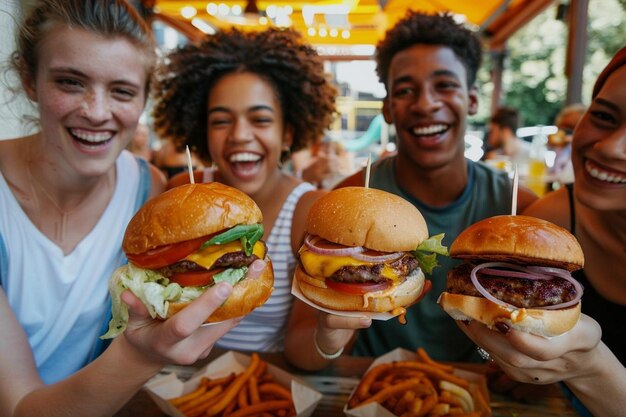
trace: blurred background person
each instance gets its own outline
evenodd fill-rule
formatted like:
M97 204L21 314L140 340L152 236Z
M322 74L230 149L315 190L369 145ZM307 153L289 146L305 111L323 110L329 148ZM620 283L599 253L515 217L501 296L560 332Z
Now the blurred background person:
M175 145L172 141L166 139L160 141L160 147L153 152L153 157L152 162L160 169L161 169L169 180L178 174L183 172L187 172L188 168L186 149L177 149ZM194 151L190 149L191 161L193 169L200 169L204 166Z
M149 162L153 161L152 160L153 152L151 147L150 138L150 132L148 126L140 122L137 126L137 128L133 137L127 148L130 152L140 157Z
M530 147L529 143L517 137L516 133L521 123L520 116L518 110L512 107L502 106L491 117L488 127L487 148L484 158L486 161L490 161L490 165L509 171L512 169L512 164L516 163L521 166L528 163L529 157Z
M548 136L547 148L554 153L554 162L548 170L549 179L552 183L551 188L555 189L564 184L572 183L574 180L574 174L571 161L571 145L573 132L577 124L585 112L588 107L583 104L577 103L565 107L560 111L555 120L555 124L558 129L556 133Z
M291 157L291 167L289 168L296 177L303 180L311 183L321 189L330 189L345 177L351 174L356 170L353 167L353 157L352 153L346 151L343 145L339 141L334 141L327 137L324 137L321 142L317 142L308 148L295 152Z

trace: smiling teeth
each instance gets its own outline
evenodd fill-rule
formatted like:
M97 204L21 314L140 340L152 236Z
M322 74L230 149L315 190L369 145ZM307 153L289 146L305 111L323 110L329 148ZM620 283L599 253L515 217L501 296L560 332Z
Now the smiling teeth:
M626 184L626 176L603 170L594 165L590 161L586 161L585 168L589 175L594 178L599 180L611 183L622 184Z
M229 162L233 163L240 162L257 162L261 160L261 156L258 155L253 153L249 153L245 152L246 153L238 153L234 154L229 157Z
M418 127L413 129L413 134L418 135L431 135L440 133L444 132L447 128L447 126L442 124L438 124L440 125L434 125L423 127Z
M71 129L70 131L73 135L82 140L94 143L104 142L112 138L112 134L109 132L92 133L83 130Z

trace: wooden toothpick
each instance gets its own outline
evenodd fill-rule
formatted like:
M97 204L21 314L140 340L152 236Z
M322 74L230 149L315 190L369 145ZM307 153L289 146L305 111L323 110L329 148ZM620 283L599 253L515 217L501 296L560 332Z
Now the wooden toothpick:
M365 181L364 187L367 188L369 188L370 175L371 167L371 151L368 156L366 168Z
M514 167L513 185L512 196L512 208L511 213L514 217L516 214L517 208L517 204L518 186L519 178L517 164L515 164Z
M193 184L195 183L193 169L192 164L190 151L188 146L186 146L186 155L188 170L189 175L190 183Z

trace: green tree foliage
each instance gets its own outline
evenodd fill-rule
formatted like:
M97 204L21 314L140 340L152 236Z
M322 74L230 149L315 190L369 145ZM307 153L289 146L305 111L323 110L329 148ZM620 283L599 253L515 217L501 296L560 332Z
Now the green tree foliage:
M506 50L505 70L503 78L503 93L501 104L518 107L523 117L523 126L552 124L555 116L565 103L567 88L567 79L564 73L567 38L567 24L556 19L556 5L547 9L509 39ZM626 0L590 0L587 34L588 40L582 89L583 101L588 104L593 83L601 70L615 52L626 44ZM488 121L493 87L490 80L491 63L487 54L485 64L479 75L481 108L475 120L478 124Z

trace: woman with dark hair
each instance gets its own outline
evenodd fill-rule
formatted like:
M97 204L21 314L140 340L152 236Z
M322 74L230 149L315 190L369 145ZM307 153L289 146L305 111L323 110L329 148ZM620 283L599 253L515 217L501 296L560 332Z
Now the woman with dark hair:
M325 75L322 62L313 48L304 42L301 36L293 30L271 29L261 32L242 32L235 30L220 32L197 45L186 45L168 56L168 64L161 70L155 90L156 102L154 114L155 126L160 136L171 139L181 150L187 144L203 161L212 166L194 173L196 182L218 181L242 190L253 198L263 213L264 238L275 270L274 292L266 304L245 317L238 326L220 339L219 346L230 349L264 351L282 351L287 320L292 306L291 281L296 262L296 255L303 240L305 216L310 206L320 195L313 185L303 182L283 172L281 166L291 153L309 146L319 139L332 121L336 91ZM181 174L170 181L169 187L190 181L188 174Z
M148 197L161 192L166 182L158 170L125 150L131 140L145 105L155 58L151 32L134 8L123 0L41 0L35 3L20 28L13 64L28 98L38 106L38 133L25 137L0 142L0 371L0 415L23 416L112 415L151 377L168 363L190 363L208 354L215 341L237 321L200 329L202 322L231 293L230 285L216 287L184 311L165 322L153 321L140 301L128 291L121 296L130 308L129 328L106 349L99 337L104 332L111 312L107 285L114 270L126 262L121 244L127 223Z
M503 334L489 330L478 322L460 326L476 343L490 353L491 357L509 376L518 381L540 384L562 381L594 416L623 416L626 408L626 325L623 318L626 314L626 267L624 249L626 245L626 48L622 48L599 76L592 93L593 101L578 123L573 133L572 146L572 160L575 176L574 186L563 187L537 201L526 210L524 214L543 218L569 230L579 240L585 256L585 268L572 274L585 288L581 304L583 315L578 324L570 331L556 338L548 339L503 328L499 329ZM586 409L580 415L589 415Z

